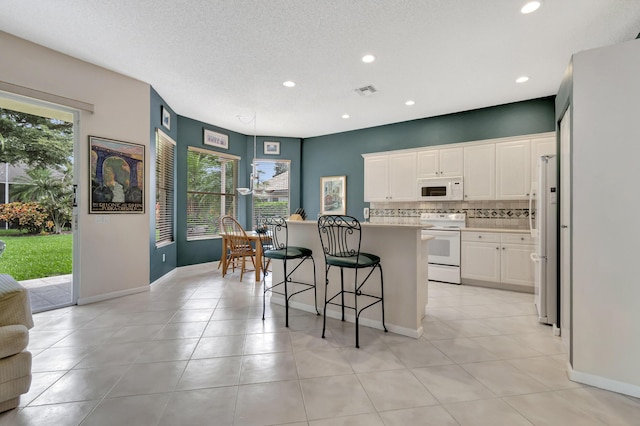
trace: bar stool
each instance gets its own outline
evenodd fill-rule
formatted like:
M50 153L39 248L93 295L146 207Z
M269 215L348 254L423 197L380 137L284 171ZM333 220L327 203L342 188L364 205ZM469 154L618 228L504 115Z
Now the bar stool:
M315 308L317 315L320 315L317 304L316 277L316 270L315 261L312 255L312 250L304 247L288 245L288 228L286 220L281 217L268 217L259 220L256 230L260 236L263 252L263 320L265 320L266 298L267 291L284 296L285 303L286 327L290 324L288 312L290 299L295 295L312 289L314 290ZM283 280L270 286L266 284L267 266L270 260L283 260ZM313 263L313 284L297 281L292 278L292 274L308 259ZM296 287L290 288L291 283L304 287L290 293ZM281 286L282 287L274 291L274 289Z
M384 320L383 275L379 256L373 254L361 252L361 226L358 220L354 217L342 215L325 215L318 219L318 229L325 259L325 301L322 338L325 336L327 305L341 306L343 322L345 318L345 308L354 310L356 331L356 348L359 348L359 317L362 311L380 302L382 310L382 324L385 332L387 332ZM328 298L329 272L332 266L340 268L341 287L339 292ZM380 273L380 296L363 292L362 288L372 274L377 268ZM344 268L354 269L354 279L353 290L345 289L344 278ZM362 282L358 283L358 271L369 268L370 269ZM345 293L353 295L353 306L345 305ZM359 297L365 297L368 304L362 308L358 308L358 301ZM341 298L340 303L333 302L339 295Z

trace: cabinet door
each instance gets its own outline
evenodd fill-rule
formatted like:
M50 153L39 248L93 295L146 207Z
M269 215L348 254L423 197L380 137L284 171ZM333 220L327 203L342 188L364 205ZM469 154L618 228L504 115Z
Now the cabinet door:
M389 168L387 155L382 156L366 157L364 160L364 202L371 202L388 201L388 176Z
M536 178L535 176L537 169L537 160L540 156L545 155L552 155L556 154L556 141L555 137L551 137L547 138L539 138L531 140L531 166L532 182L535 182Z
M501 277L500 262L501 260L499 243L485 243L470 241L462 241L461 246L461 277L464 278L495 282L500 282Z
M495 199L496 193L495 176L495 144L486 144L473 146L464 147L464 200L491 200Z
M463 148L448 148L439 150L439 166L440 176L463 176L464 171L463 160Z
M397 154L389 155L388 182L389 180L389 201L417 201L416 164L416 155L412 151L411 153Z
M417 153L417 177L424 178L429 178L438 177L440 169L439 160L439 150L431 150L427 151L422 151Z
M519 285L532 288L534 287L534 264L529 255L534 251L534 246L530 245L508 244L502 244L501 250L501 281L504 283Z
M495 147L496 157L496 198L500 200L521 200L528 199L531 188L531 148L529 140L511 142L497 143Z

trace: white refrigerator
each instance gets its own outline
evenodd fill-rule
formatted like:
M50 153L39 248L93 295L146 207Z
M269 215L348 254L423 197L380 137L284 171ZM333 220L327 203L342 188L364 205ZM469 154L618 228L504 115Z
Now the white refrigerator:
M531 259L534 263L535 279L535 304L539 321L557 327L558 319L558 298L557 261L557 205L558 200L557 183L557 159L555 155L543 155L537 159L537 171L530 201L530 212L535 201L535 227L531 226L531 233L535 243L535 252L531 254ZM530 226L532 225L530 213Z

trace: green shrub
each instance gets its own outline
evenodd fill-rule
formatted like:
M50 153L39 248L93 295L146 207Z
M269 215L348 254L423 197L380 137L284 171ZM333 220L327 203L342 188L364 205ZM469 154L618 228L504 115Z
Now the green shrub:
M26 232L30 234L40 234L48 225L48 215L45 209L39 203L33 202L24 203L20 202L11 202L13 203L0 204L0 220L7 222L11 228Z

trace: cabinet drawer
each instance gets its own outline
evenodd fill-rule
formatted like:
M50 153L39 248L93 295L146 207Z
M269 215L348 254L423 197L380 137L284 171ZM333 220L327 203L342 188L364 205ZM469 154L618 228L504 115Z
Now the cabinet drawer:
M505 233L501 235L501 242L503 243L516 244L520 244L533 245L534 241L530 234L521 234Z
M479 232L462 232L461 236L461 240L464 241L490 242L500 243L501 241L499 233Z

